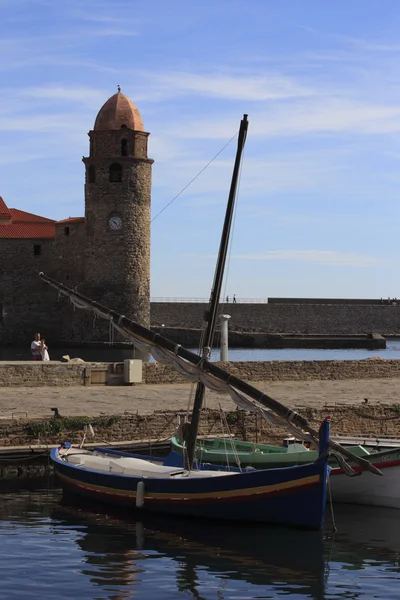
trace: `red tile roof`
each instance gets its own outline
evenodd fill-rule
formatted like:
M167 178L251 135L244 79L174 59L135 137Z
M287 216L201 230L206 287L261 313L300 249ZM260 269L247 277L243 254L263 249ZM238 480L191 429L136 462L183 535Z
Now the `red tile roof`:
M40 224L33 224L21 223L15 224L14 223L7 225L0 224L0 238L7 239L51 239L55 237L54 225Z
M0 224L0 238L7 239L50 239L55 237L55 221L50 219L12 208L8 210L12 219L12 224Z
M56 222L57 226L58 224L73 223L80 223L85 221L85 217L69 217L69 218L62 220Z
M0 218L2 217L6 217L11 218L11 214L9 210L2 197L0 195Z
M30 223L45 223L50 224L50 223L54 224L55 222L54 220L50 219L30 213L17 209L10 208L13 223L19 222Z

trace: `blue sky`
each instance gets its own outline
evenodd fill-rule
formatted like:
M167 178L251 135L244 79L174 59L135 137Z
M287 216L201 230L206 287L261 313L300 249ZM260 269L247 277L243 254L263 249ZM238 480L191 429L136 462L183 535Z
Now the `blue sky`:
M80 157L88 155L88 133L102 104L115 93L117 84L137 104L150 137L149 155L153 158L151 296L156 297L209 297L236 148L236 140L164 211L160 212L236 134L243 113L249 113L249 126L224 293L242 298L266 298L270 296L366 297L400 296L400 2L392 0L337 0L330 2L307 0L168 0L67 0L0 0L0 137L0 194L9 206L56 219L84 215L84 169Z

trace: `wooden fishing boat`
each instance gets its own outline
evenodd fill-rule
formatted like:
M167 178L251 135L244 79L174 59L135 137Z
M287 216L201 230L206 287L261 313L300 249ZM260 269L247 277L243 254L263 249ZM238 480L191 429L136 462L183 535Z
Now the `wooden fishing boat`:
M238 470L225 470L202 467L190 470L169 464L168 457L162 464L115 450L112 454L105 450L87 451L64 444L51 451L50 458L63 487L68 491L84 497L118 506L139 508L145 512L151 512L218 519L228 519L274 523L297 526L312 529L320 529L323 523L326 498L326 485L330 469L322 452L320 460L300 466L277 469L242 471ZM329 430L329 419L321 426L321 448L326 448Z
M293 443L286 446L279 446L256 443L230 438L211 438L207 439L197 440L196 449L196 459L201 463L210 463L220 465L228 465L245 467L249 466L261 469L300 465L317 460L319 451L308 449L303 443ZM171 440L171 450L183 455L186 449L176 435ZM362 446L348 446L349 451L356 456L368 457L371 453Z
M202 357L186 349L50 278L41 273L40 277L62 294L67 295L74 304L110 321L112 327L130 339L142 351L151 353L155 359L170 363L192 381L198 381L190 422L186 428L186 452L184 458L173 452L163 462L124 453L100 450L88 451L62 444L51 452L50 458L65 490L90 499L103 501L118 506L136 507L142 511L220 519L229 519L276 523L313 529L321 529L324 519L327 485L330 468L327 463L328 453L330 418L325 418L318 432L312 428L306 418L224 370L209 361L221 292L240 163L247 130L247 114L240 124L236 156L213 285L206 320ZM227 391L238 404L243 405L282 425L287 424L292 433L305 436L319 446L318 460L298 466L261 470L226 469L209 465L195 465L195 450L205 387Z

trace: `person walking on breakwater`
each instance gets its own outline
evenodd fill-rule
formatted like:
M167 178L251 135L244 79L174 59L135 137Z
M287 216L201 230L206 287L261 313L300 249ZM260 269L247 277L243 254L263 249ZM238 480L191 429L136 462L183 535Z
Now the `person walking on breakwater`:
M41 342L41 355L42 361L49 361L50 359L47 346L45 343L45 339L42 339Z
M34 338L34 339L31 344L31 351L33 360L40 361L42 360L41 346L40 333L35 333Z

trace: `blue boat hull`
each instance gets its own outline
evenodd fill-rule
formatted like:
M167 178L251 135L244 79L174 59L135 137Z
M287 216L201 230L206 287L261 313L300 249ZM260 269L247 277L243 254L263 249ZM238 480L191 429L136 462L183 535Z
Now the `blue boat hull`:
M251 521L272 523L319 530L323 525L326 500L326 487L330 469L324 460L300 466L237 473L227 476L175 479L168 477L144 477L119 474L79 467L60 459L57 449L52 449L50 457L64 490L92 500L142 511L184 516L191 516L212 519ZM144 504L139 510L136 506L137 487L139 482L144 482Z

